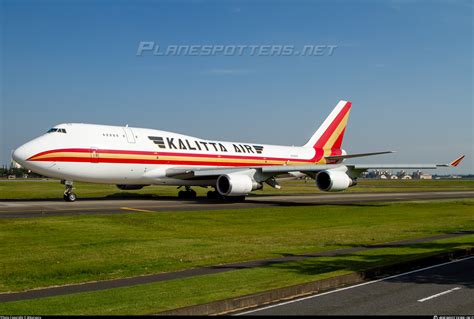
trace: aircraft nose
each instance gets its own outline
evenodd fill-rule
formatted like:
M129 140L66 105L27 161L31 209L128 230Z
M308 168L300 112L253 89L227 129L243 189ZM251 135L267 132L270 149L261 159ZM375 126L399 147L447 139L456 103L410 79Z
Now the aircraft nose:
M13 160L21 165L23 165L30 156L30 153L27 148L26 145L22 145L15 150L12 155Z

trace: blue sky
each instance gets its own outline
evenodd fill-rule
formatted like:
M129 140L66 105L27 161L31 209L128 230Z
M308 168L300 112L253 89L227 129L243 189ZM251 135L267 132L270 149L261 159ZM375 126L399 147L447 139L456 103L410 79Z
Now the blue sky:
M412 0L372 1L88 1L24 1L1 0L2 49L0 163L9 163L11 150L58 123L75 122L137 126L173 131L205 138L302 146L340 98L354 102L343 147L350 152L396 150L397 154L368 159L363 162L446 162L461 154L468 156L456 173L474 173L473 126L473 43L472 39L473 1L422 1ZM170 56L136 55L139 41L154 41L161 46L181 45L338 45L332 56Z

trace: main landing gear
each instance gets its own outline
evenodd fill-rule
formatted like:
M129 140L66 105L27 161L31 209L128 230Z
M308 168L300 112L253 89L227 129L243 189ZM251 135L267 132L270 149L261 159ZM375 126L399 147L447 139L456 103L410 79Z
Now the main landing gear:
M196 199L197 195L195 191L190 188L189 186L185 186L185 190L180 190L178 193L178 198L181 199Z
M73 182L71 181L63 181L61 182L65 185L65 189L63 197L65 201L70 202L74 202L76 199L77 198L75 193L73 191Z
M210 199L221 199L225 198L216 191L218 190L213 190L215 191L208 191L207 194L207 198Z
M245 196L224 196L220 194L217 190L213 190L215 191L208 191L207 196L208 199L213 200L224 200L228 202L240 202L245 201Z

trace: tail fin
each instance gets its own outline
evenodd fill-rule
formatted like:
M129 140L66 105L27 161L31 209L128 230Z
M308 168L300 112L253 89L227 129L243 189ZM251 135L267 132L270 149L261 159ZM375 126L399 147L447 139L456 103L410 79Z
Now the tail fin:
M461 156L449 164L450 167L457 167L462 161L465 157L465 155L463 155Z
M305 147L311 147L316 149L333 150L340 150L341 148L345 130L347 124L352 103L348 101L341 100L326 119L323 123L304 146Z

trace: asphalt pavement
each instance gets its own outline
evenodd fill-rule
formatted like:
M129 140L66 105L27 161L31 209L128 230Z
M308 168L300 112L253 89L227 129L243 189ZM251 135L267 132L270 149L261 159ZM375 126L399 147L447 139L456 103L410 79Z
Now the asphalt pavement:
M474 315L474 255L467 258L448 262L378 280L368 282L290 301L280 303L241 313L241 315Z
M428 192L352 193L323 193L299 195L268 195L250 196L243 202L231 202L219 200L209 200L201 197L195 200L179 200L175 197L163 197L147 199L79 199L75 202L65 202L61 199L53 200L8 200L0 201L0 218L24 218L54 216L104 214L115 214L135 212L191 211L227 209L259 208L263 207L306 206L329 204L336 205L355 205L372 202L389 202L413 200L430 200L466 198L474 198L474 191L433 191Z

